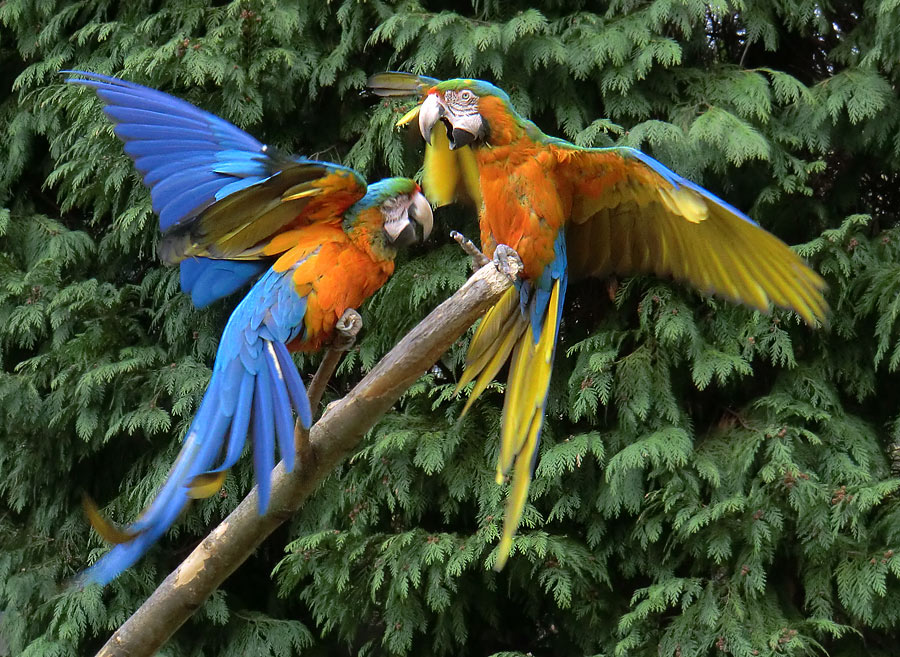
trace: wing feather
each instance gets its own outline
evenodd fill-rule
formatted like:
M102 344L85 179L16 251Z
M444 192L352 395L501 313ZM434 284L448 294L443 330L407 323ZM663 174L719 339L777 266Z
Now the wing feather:
M187 257L198 256L223 259L254 259L269 256L279 252L265 247L277 234L321 221L339 223L345 211L365 195L366 182L353 170L328 163L299 159L264 181L234 192L202 211L195 219L165 232L159 247L161 257L168 262L177 262Z
M766 312L773 304L796 312L809 324L824 323L828 310L823 279L803 262L789 247L733 207L638 151L626 148L573 150L565 146L554 146L565 151L575 192L574 213L566 233L570 248L570 272L572 276L651 273L669 275L708 293L716 294Z
M92 88L104 104L103 111L115 125L114 129L150 191L154 210L158 214L163 237L160 243L160 257L173 265L193 257L190 278L197 280L205 269L212 275L216 274L214 259L265 259L264 242L280 232L319 221L337 222L349 207L364 196L367 187L364 179L351 169L334 164L281 154L227 121L169 94L113 77L80 71L63 71L72 75L67 82ZM224 289L227 294L255 277L256 270L244 267ZM201 304L212 302L218 295L203 295Z

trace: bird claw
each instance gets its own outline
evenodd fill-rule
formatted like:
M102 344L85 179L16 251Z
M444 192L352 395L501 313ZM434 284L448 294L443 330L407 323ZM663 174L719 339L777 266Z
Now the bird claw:
M503 244L498 244L494 251L493 261L498 270L509 278L514 284L517 280L519 273L523 270L524 266L519 256L515 250L507 245Z
M490 262L491 260L475 246L473 242L457 231L453 230L450 235L468 255L472 257L475 269L479 269Z
M329 348L338 351L347 351L354 345L356 337L363 326L363 322L359 313L354 309L348 307L335 325L336 333Z

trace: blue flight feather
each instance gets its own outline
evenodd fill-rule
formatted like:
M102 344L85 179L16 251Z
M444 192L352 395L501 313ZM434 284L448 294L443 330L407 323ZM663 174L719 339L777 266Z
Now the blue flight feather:
M67 79L72 83L92 87L105 104L104 111L115 124L115 132L125 143L125 151L134 161L151 191L154 210L160 215L160 229L165 231L192 219L214 202L238 190L267 179L280 168L271 161L264 145L248 134L226 121L187 102L153 89L108 76L80 71L65 71L82 77Z
M180 262L180 279L182 291L190 295L195 307L202 308L219 299L226 297L247 285L261 274L270 264L265 261L248 261L216 260L200 257L191 257Z
M113 548L78 578L81 584L95 583L106 584L140 558L175 521L189 501L188 488L197 475L226 469L234 464L243 449L248 431L252 425L255 475L259 486L259 512L264 513L268 504L276 442L289 470L294 464L292 413L296 412L305 427L311 425L311 410L302 381L285 345L302 333L307 301L296 294L292 278L293 268L283 273L269 269L251 289L231 315L221 338L211 379L176 461L166 480L149 506L129 529L134 538ZM277 337L277 342L267 342L266 336Z
M275 447L274 424L272 400L267 377L258 376L256 380L256 392L254 397L253 422L253 458L254 472L258 489L258 510L261 515L267 511L271 487L270 474L274 466L274 451Z
M159 197L151 192L151 196L153 200L153 209L159 216L161 226L170 227L178 224L183 217L195 215L215 201L215 192L223 186L220 180L213 180L199 185L180 189L177 194L164 198Z
M234 193L252 186L259 183L259 181L253 178L244 178L246 179L239 180L224 186L215 193L215 200L218 201Z

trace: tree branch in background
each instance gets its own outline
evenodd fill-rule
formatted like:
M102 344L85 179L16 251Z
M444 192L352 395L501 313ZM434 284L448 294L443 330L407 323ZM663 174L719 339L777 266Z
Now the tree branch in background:
M150 597L113 635L99 652L98 657L127 657L150 656L193 614L208 597L255 549L274 530L293 514L332 470L355 449L362 437L397 400L511 284L509 272L517 272L522 265L513 251L511 258L504 250L496 263L481 268L449 299L439 306L401 340L347 396L330 406L310 432L308 444L301 446L300 456L293 472L286 473L282 462L274 469L268 514L260 517L257 512L257 488L253 490L227 518L204 539L176 570L171 573Z

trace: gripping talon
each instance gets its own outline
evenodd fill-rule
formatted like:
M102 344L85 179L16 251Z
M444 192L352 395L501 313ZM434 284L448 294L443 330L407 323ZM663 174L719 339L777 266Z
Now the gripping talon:
M360 315L355 309L348 308L335 325L336 333L330 348L339 351L347 351L354 345L356 337L364 324Z
M503 244L498 244L494 252L493 261L500 272L509 277L511 281L515 282L518 276L524 267L521 259L515 250L507 245Z

